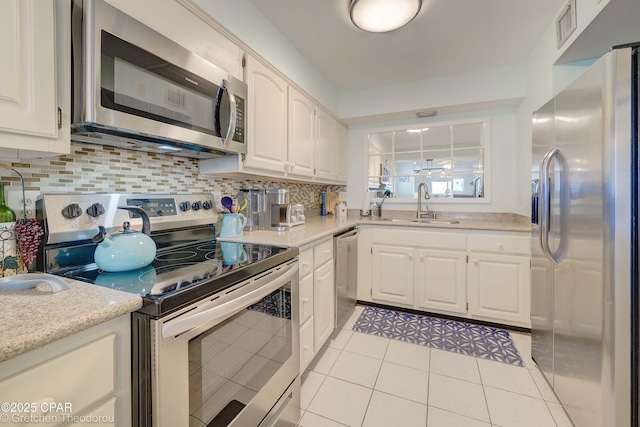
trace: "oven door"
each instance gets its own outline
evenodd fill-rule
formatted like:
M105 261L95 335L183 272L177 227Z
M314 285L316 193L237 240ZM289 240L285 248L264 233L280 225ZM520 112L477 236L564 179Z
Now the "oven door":
M244 281L220 293L189 306L172 315L151 322L152 352L152 409L154 426L295 426L299 417L299 351L298 274L298 260L294 259Z

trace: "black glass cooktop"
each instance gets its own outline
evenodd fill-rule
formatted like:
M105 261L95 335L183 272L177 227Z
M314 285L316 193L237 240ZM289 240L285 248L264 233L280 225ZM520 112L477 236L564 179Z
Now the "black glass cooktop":
M298 250L273 246L230 242L221 242L213 240L194 243L189 245L159 250L152 264L141 269L115 273L105 272L97 268L68 271L63 276L117 290L134 293L143 297L144 305L142 310L155 315L160 315L171 311L197 299L216 293L244 279L259 273L297 256Z

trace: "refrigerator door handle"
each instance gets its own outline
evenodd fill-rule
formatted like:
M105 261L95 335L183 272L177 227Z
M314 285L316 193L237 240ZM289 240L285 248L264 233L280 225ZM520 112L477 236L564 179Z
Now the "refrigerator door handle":
M568 164L565 157L557 147L546 153L541 163L540 196L539 206L540 212L540 234L539 232L540 244L543 252L554 264L559 264L564 258L566 251L567 233L569 206L569 196L567 178L568 169ZM555 157L561 165L560 178L556 184L559 186L559 197L560 237L557 249L552 251L549 244L549 240L551 209L551 179L549 171L550 165Z

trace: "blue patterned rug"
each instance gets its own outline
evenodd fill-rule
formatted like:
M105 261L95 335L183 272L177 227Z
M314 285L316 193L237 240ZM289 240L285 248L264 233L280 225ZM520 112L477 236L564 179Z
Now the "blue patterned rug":
M490 360L497 361L517 366L524 367L524 364L510 336L508 331L500 329L450 320L371 307L366 307L353 327L354 331L380 336Z

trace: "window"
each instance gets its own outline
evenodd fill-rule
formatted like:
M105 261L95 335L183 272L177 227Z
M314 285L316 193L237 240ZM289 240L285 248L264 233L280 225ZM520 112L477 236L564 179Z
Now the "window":
M393 198L406 199L416 199L418 195L418 186L422 181L427 185L432 200L443 199L482 199L486 198L487 159L489 127L488 119L445 124L437 123L422 127L402 128L368 133L368 191L374 193L374 197L382 197L385 190L391 190Z

